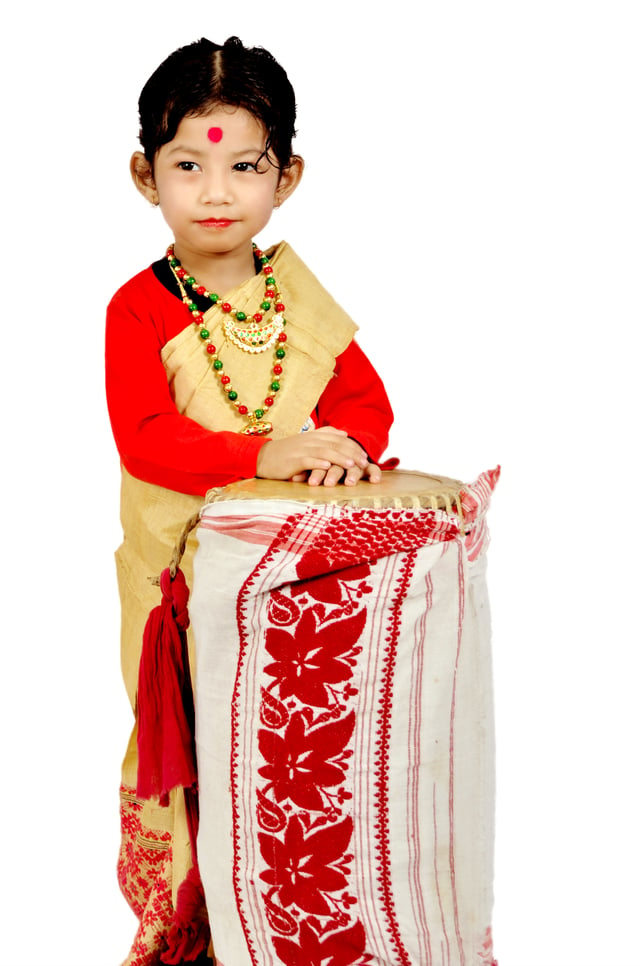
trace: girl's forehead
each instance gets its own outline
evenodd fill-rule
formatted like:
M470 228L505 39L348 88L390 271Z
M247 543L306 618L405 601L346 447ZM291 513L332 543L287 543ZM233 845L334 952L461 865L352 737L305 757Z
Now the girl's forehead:
M203 116L188 116L182 119L176 133L176 139L186 135L207 141L211 144L218 144L224 139L225 143L230 141L249 140L263 148L266 137L266 130L264 124L243 108L224 105L215 108Z

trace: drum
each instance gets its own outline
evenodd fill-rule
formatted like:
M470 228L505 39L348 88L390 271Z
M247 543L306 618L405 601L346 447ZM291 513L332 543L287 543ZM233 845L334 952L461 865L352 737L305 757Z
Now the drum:
M196 730L200 800L198 858L219 966L363 966L367 964L415 966L494 964L491 939L493 863L494 761L489 617L484 568L487 535L485 518L497 471L484 474L469 487L447 478L391 470L380 483L330 488L258 480L244 481L210 493L200 519L190 611L196 644Z

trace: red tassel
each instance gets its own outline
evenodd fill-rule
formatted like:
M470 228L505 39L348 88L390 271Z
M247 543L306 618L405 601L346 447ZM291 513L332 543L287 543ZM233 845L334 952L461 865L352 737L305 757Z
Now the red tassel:
M178 891L177 906L167 939L168 947L161 956L161 963L169 965L195 961L207 951L211 935L206 913L204 893L197 866L193 866Z
M162 603L150 613L144 632L137 693L138 752L137 795L146 799L157 796L161 805L169 805L169 791L178 786L189 788L195 785L197 779L194 734L195 720L193 694L189 666L186 632L189 622L187 607L189 593L184 576L179 569L172 580L168 568L160 576Z

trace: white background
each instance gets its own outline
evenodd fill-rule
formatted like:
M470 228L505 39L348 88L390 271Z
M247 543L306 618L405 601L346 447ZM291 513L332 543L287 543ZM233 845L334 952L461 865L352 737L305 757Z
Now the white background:
M141 200L128 180L128 158L137 145L136 97L149 74L174 48L204 35L221 43L230 33L270 49L288 70L300 102L298 148L308 166L299 192L275 217L261 241L289 240L361 326L360 340L386 380L397 416L390 451L409 467L469 480L499 462L504 470L491 510L490 589L493 611L498 754L495 940L501 966L638 966L638 643L636 525L639 196L639 35L634 3L551 0L532 2L324 2L312 5L256 2L113 3L13 3L3 25L2 195L3 230L3 506L2 835L3 923L0 962L9 966L115 966L125 954L135 926L115 881L119 764L131 722L118 667L118 603L111 555L118 543L118 466L103 399L102 346L104 307L117 286L161 254L170 239L160 215Z

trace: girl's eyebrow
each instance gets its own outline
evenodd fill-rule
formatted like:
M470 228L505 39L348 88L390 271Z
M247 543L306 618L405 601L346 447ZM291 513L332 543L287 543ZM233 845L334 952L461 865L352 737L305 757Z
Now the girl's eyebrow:
M176 153L186 153L200 157L205 156L206 152L187 144L179 144L173 146L168 150L167 155L170 156ZM247 146L247 147L232 153L231 157L239 157L253 153L261 156L264 152L264 147Z
M202 156L204 152L189 145L183 144L178 144L171 147L167 153L169 155L176 153L187 153Z

